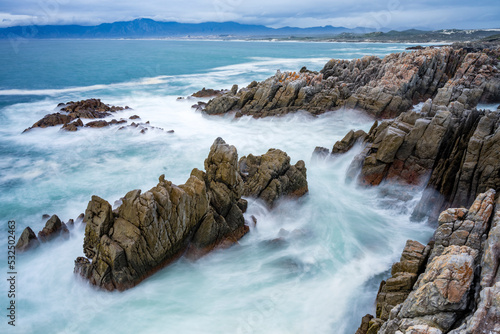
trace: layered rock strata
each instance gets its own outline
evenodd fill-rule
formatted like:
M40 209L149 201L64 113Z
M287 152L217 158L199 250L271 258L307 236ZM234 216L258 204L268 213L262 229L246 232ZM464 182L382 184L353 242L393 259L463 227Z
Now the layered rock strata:
M394 120L375 123L364 142L365 146L363 150L352 162L347 174L347 179L357 179L361 185L377 185L384 181L389 181L407 184L425 185L426 189L419 204L415 209L414 218L421 219L429 214L436 218L440 211L450 206L471 205L477 195L491 188L500 189L500 113L483 110L466 110L460 102L453 102L450 107L442 107L434 114L428 103L421 112L411 111L403 113Z
M377 332L382 334L405 333L490 333L499 332L498 318L499 310L495 301L498 297L491 294L498 288L494 285L499 281L498 272L498 257L492 256L497 253L498 242L497 228L500 212L500 206L498 200L495 209L495 193L492 189L480 194L469 209L448 209L440 214L439 225L429 246L432 248L425 270L419 277L408 297L401 303L391 309L388 319Z
M236 148L217 138L211 147L208 157L205 161L205 172L195 168L185 184L176 186L161 176L157 186L144 193L139 190L134 190L125 195L120 206L114 211L108 202L96 196L89 202L84 219L86 225L84 245L85 258L80 256L75 262L75 272L87 279L93 284L108 290L122 290L132 287L159 269L185 253L192 258L200 257L216 247L225 247L234 243L249 231L243 216L248 203L242 197L246 186L240 174ZM262 175L264 166L258 166L256 172ZM271 169L277 167L269 165Z
M403 252L402 259L408 259L409 248L412 244L410 265L404 265L400 262L394 264L392 272L393 277L384 282L377 296L377 309L376 318L370 315L365 316L357 334L374 333L384 334L427 333L497 333L500 328L499 322L500 308L498 301L498 290L500 279L498 271L499 262L500 218L500 199L495 203L495 191L491 189L478 196L470 208L449 209L441 213L438 220L439 225L432 240L426 248L415 242L409 241ZM395 280L400 276L401 268L408 268L415 273L421 272L417 280L415 276L401 284ZM396 287L398 292L392 292L393 302L388 302L389 291ZM406 297L398 299L399 293L403 289ZM390 284L391 288L387 289L391 280L396 282Z
M408 110L415 104L435 97L434 111L440 106L447 106L451 103L457 101L463 104L465 108L473 108L480 102L500 101L500 74L497 66L500 53L498 49L487 49L470 51L462 48L445 47L441 48L427 48L413 52L392 54L381 59L374 56L368 56L350 61L346 60L330 60L319 73L303 70L299 72L280 72L260 83L254 82L248 86L237 91L233 90L211 100L204 106L200 106L208 115L223 114L235 111L236 116L249 115L261 117L281 115L300 110L304 110L313 114L318 114L344 107L363 110L378 118L392 118Z

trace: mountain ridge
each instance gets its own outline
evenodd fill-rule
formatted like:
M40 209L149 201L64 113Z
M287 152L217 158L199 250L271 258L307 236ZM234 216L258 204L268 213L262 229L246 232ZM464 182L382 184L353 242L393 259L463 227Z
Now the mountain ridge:
M321 27L300 28L292 27L272 28L262 25L243 24L231 21L225 22L181 23L172 21L166 22L157 21L146 18L142 18L131 21L121 21L90 26L76 25L44 25L16 26L4 28L0 28L0 39L19 38L44 39L57 38L130 38L193 37L274 37L280 37L293 35L302 36L336 35L347 32L352 33L372 32L374 29L364 28L357 28L351 29L343 27L334 27L329 25Z

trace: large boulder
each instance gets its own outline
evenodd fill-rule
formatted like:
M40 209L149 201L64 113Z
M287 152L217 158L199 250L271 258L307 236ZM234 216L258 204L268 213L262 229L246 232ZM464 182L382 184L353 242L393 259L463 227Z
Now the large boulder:
M61 221L57 215L53 215L46 223L44 227L38 234L38 238L43 242L49 241L58 236L62 235L66 237L70 234L65 223Z
M36 235L30 227L28 225L23 231L15 247L16 251L19 252L23 252L28 250L34 248L38 247L40 243Z
M304 162L301 160L294 165L290 165L290 157L284 152L278 149L270 149L268 152L260 156L249 155L241 158L239 162L240 172L244 181L243 196L258 198L265 202L269 207L273 207L278 199L282 197L302 197L308 190L308 186L306 176L306 168Z

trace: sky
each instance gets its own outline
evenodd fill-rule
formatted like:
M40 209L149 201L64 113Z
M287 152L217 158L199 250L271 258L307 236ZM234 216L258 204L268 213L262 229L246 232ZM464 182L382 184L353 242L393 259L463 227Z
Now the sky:
M245 24L260 24L276 28L285 26L306 27L330 25L350 28L359 27L366 27L378 30L395 29L399 30L413 28L430 30L456 28L463 29L500 28L500 0L471 1L467 0L302 0L178 0L119 0L22 0L8 1L2 0L0 4L0 27L19 25L73 24L88 25L119 21L127 21L139 18L149 18L161 21L174 21L188 23L197 23L211 21L220 22L233 21Z

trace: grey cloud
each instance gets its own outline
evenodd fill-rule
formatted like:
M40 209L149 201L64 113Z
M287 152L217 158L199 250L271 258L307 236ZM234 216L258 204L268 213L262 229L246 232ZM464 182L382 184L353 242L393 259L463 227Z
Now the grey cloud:
M444 28L471 28L500 27L500 5L497 0L477 1L473 2L462 0L453 1L449 0L438 1L422 0L386 0L382 1L362 0L355 0L348 2L344 0L311 0L307 1L263 0L212 0L208 1L196 0L192 1L126 0L118 2L109 0L19 0L0 3L0 17L10 18L1 25L28 24L94 24L146 17L158 20L196 23L208 21L234 21L250 24L261 24L277 27L288 25L301 27L327 25L354 27L361 26L376 28L410 28L414 27L431 29Z

